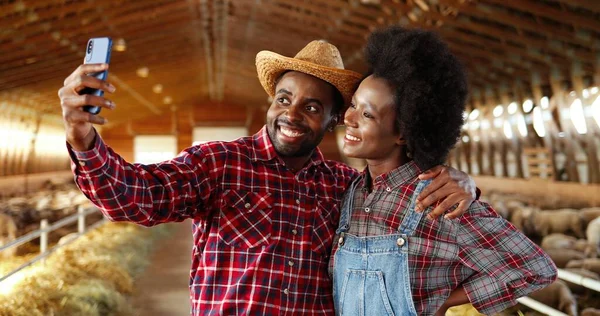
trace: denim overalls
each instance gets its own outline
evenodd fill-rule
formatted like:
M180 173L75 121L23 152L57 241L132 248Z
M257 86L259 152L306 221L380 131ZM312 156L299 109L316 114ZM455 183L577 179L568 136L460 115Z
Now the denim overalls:
M348 191L342 207L340 225L336 233L340 236L338 242L339 246L334 258L333 279L333 290L336 315L352 316L381 315L416 316L416 312L412 298L408 265L408 239L414 232L423 214L414 211L418 194L429 184L431 180L419 181L416 189L411 198L407 212L396 234L370 237L359 237L345 233L349 230L350 215L353 208L353 197L358 181L353 182Z

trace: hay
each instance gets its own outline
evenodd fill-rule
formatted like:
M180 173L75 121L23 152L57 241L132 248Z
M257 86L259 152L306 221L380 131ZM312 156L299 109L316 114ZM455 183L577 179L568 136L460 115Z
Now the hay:
M448 309L445 315L446 316L484 316L484 315L480 313L470 304L463 304L465 305L455 306L453 307Z
M61 315L133 315L132 308L126 298L133 290L135 276L142 272L147 264L147 258L154 240L163 236L168 228L160 227L149 229L127 223L108 223L87 234L70 244L58 250L46 259L44 263L37 264L13 276L0 284L0 316ZM15 259L0 263L0 273L4 274L24 262L26 258L13 258Z

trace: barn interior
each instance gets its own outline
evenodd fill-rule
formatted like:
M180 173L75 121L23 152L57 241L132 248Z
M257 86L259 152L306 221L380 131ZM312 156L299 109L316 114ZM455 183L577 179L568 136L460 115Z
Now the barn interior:
M89 38L109 37L113 40L108 79L117 89L111 97L117 108L100 112L109 123L95 126L105 143L129 162L152 163L171 159L187 147L208 141L229 140L257 133L263 126L271 101L257 78L255 59L257 52L267 50L291 57L312 40L324 40L338 47L346 68L361 73L367 72L362 49L370 32L392 25L436 31L468 70L469 94L460 138L445 163L470 175L495 210L541 246L546 236L561 234L573 254L546 247L558 267L584 277L589 287L574 284L567 271L557 280L573 305L559 304L551 292L533 297L551 311L522 302L505 315L529 314L574 315L600 315L600 89L600 1L590 0L169 0L144 1L106 0L0 0L0 259L0 315L56 314L84 310L83 303L63 304L51 298L58 284L34 281L38 272L41 280L51 280L53 274L35 269L65 263L88 274L65 273L67 296L75 302L97 300L107 314L94 310L97 315L178 315L190 312L187 289L191 243L190 224L171 224L151 230L108 224L74 185L58 91L67 77L82 63ZM339 125L333 133L327 133L319 147L325 157L362 169L365 162L342 155L344 127ZM583 227L540 231L531 214L542 213L553 219L582 219ZM103 240L84 262L72 258L76 250L86 249ZM102 270L101 256L109 252L117 268ZM137 261L120 264L129 253L143 248ZM179 268L162 278L156 276L175 264ZM110 279L111 287L99 286L95 279ZM14 304L38 301L19 309ZM455 310L455 316L477 312ZM143 236L146 242L135 242Z

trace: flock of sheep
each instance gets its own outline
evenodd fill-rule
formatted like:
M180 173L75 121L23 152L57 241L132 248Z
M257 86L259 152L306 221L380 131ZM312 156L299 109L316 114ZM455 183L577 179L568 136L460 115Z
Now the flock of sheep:
M596 280L600 280L600 259L598 255L600 246L600 207L596 207L576 209L565 208L557 209L543 209L538 205L547 204L542 201L536 201L529 198L524 198L495 194L491 194L488 200L497 212L534 241L538 242L555 263L557 267ZM561 280L538 292L529 296L534 299L570 315L580 315L585 316L600 315L600 293L572 283Z
M26 234L32 231L39 229L41 220L46 219L51 224L77 211L77 207L81 205L89 205L89 201L81 193L72 183L55 184L48 182L43 189L38 192L18 197L9 197L0 199L0 245L5 245L18 237ZM69 233L75 229L71 225L49 233L49 240L52 242ZM24 254L19 250L28 247L13 247L0 252L0 258L9 258L19 254Z

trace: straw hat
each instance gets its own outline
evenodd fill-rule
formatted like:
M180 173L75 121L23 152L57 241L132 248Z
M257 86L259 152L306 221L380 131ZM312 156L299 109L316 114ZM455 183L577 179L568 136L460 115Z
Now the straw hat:
M337 47L324 41L320 41L314 40L307 45L292 58L283 56L270 51L260 51L256 57L256 62L258 77L263 87L269 96L273 97L275 93L275 89L276 81L282 73L289 70L296 71L308 74L323 80L335 86L341 93L346 103L349 104L357 84L362 77L359 73L344 69L343 62Z

